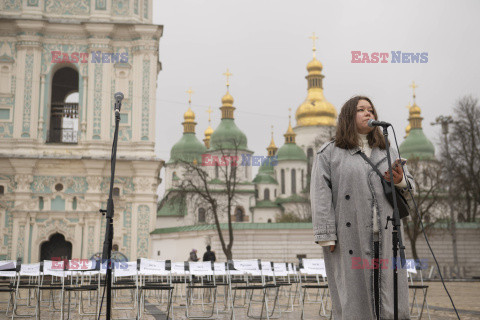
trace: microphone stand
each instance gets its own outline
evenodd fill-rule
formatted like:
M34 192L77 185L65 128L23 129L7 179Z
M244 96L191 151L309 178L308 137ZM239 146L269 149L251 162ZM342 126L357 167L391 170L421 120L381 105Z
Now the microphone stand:
M394 320L398 320L398 260L397 262L398 249L400 249L400 256L402 269L405 265L405 247L403 243L401 235L400 220L397 201L396 196L396 188L394 184L393 177L393 169L392 167L389 147L388 132L388 126L383 126L383 134L385 139L387 155L388 169L390 177L390 185L392 189L393 203L393 218L388 215L387 220L386 230L388 227L388 222L391 221L393 226L392 235L393 264L394 288Z
M111 295L112 287L112 269L111 256L114 230L113 223L114 212L113 193L116 159L117 145L120 116L121 102L124 97L123 93L118 92L114 94L115 100L115 128L112 148L111 161L111 174L109 196L107 203L107 210L100 210L104 215L106 212L106 228L102 256L103 262L106 262L106 289L107 293L106 302L106 320L111 320L111 309L112 299Z

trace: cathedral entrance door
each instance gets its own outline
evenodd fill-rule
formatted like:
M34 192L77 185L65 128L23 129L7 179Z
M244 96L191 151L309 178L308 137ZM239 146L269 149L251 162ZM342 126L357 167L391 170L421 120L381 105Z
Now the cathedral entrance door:
M70 242L66 241L64 236L59 233L55 233L50 237L48 241L42 243L40 249L41 254L40 255L40 261L47 260L51 260L66 259L70 260L72 257L72 245Z

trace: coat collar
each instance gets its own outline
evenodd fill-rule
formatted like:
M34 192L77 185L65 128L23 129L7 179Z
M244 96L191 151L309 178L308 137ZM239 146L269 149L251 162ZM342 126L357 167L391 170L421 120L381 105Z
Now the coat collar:
M377 147L372 149L372 152L370 156L370 160L377 166L383 161L386 159L386 151L384 150L382 150ZM349 149L350 154L353 155L360 152L362 150L358 147L354 147L356 148Z

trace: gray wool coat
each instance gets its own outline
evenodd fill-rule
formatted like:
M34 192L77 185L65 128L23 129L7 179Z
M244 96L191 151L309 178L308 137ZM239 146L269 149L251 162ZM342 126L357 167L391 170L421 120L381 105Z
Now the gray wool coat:
M331 254L329 246L323 248L328 284L333 304L334 320L351 319L358 320L362 319L369 320L376 319L374 300L374 274L373 261L374 256L373 233L373 207L377 205L377 214L379 230L380 272L380 319L393 319L393 283L392 250L392 224L388 223L388 229L384 229L387 221L387 216L393 216L393 210L384 194L380 179L370 166L358 153L359 149L346 150L336 147L334 142L327 142L316 154L312 169L311 186L310 192L313 224L315 241L336 240L336 249ZM409 319L408 296L408 283L406 270L400 267L398 277L399 291L399 319ZM388 170L386 151L373 147L370 159L382 173ZM390 150L392 162L399 157L397 153L392 147ZM410 185L413 186L413 179L405 168ZM409 191L397 188L401 193Z

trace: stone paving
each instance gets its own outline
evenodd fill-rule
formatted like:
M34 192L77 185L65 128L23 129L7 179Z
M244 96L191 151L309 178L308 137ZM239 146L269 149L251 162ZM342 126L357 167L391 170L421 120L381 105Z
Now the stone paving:
M453 299L461 319L465 320L480 319L480 282L446 282L446 285ZM457 319L447 295L444 290L441 282L425 282L429 287L427 296L429 308L430 319L441 320ZM305 319L328 319L328 317L320 317L318 313L320 305L319 303L306 304L305 315ZM186 319L184 299L178 298L174 304L174 319ZM301 312L298 306L291 312L284 312L275 314L278 318L287 320L300 319ZM48 311L48 305L42 305L42 319L51 319L60 318L60 313ZM132 312L122 310L113 312L114 318L123 318L135 316ZM236 319L241 320L248 319L245 308L235 308ZM149 298L146 308L150 312L157 312L161 311L155 305L153 300ZM145 319L166 320L165 315L147 315L142 318ZM0 319L12 319L5 315L6 305L2 303L0 306ZM87 316L81 317L76 313L72 313L71 319L95 319L94 316ZM4 302L8 301L8 294L0 293L0 302ZM125 306L129 306L128 301L131 301L131 297L124 296L119 302L127 302ZM213 319L230 319L230 317L224 314L219 314ZM33 311L25 307L21 307L19 312L26 313ZM428 319L427 311L425 308L422 319ZM282 297L279 303L287 303L286 297ZM252 312L261 312L256 307ZM417 292L417 296L421 297L421 292ZM87 311L92 311L94 308L87 308ZM314 299L314 294L309 298ZM199 307L195 308L198 312Z

